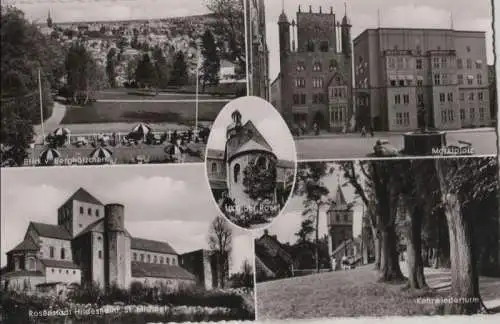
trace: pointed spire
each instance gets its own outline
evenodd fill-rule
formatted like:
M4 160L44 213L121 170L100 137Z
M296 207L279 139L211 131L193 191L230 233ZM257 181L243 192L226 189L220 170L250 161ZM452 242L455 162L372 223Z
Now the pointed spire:
M346 17L347 15L347 4L348 3L344 2L345 14Z

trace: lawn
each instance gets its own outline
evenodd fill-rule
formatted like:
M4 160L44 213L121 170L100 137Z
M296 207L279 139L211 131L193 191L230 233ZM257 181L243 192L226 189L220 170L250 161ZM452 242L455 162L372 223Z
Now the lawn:
M190 124L194 123L195 115L195 102L147 102L150 100L146 99L142 102L96 102L85 107L67 106L66 114L61 123L62 124L78 124L101 123L133 123L137 122L158 123L162 123L167 122L181 124ZM221 110L228 102L217 101L215 102L199 102L199 115L198 117L200 121L214 121Z
M367 265L353 270L332 272L267 282L257 284L257 291L258 313L260 319L285 319L289 318L300 319L328 317L377 316L433 315L438 313L435 305L423 304L417 304L416 297L432 297L432 293L420 294L412 293L403 289L403 285L397 285L377 283L377 273L372 270L373 265Z

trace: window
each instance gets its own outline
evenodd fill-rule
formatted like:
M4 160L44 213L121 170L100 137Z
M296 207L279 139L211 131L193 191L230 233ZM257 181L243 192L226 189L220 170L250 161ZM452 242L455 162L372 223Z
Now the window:
M299 88L305 88L306 83L305 80L306 79L301 78L297 78L295 84L296 82L296 87Z
M60 268L58 272L61 273L62 273L62 270Z
M417 105L419 106L423 106L424 104L424 99L423 94L418 94L417 97Z
M330 60L330 71L333 71L336 67L337 69L337 61L335 59L331 59L333 60Z
M322 70L322 66L320 62L315 62L313 66L313 71L318 72L320 72Z
M300 102L300 95L298 94L294 94L293 97L293 103L294 105L298 105Z
M399 85L400 87L404 87L405 85L405 81L403 80L399 80Z
M423 68L422 59L417 59L416 62L416 69L418 70L422 70Z
M55 271L54 267L53 269L52 267L51 272L54 273Z
M172 265L176 265L176 259L174 258L172 258Z
M396 80L390 80L390 85L393 87L397 86L396 85Z
M99 217L99 211L97 208L95 211L95 216L98 217Z
M306 103L306 94L301 94L300 97L300 103L301 105L305 105Z
M307 47L307 51L310 52L314 52L315 50L315 48L314 41L310 40L309 42L308 40Z
M479 101L483 101L484 97L484 96L483 92L478 92L478 99Z
M233 172L234 182L237 183L238 183L239 173L240 175L240 164L236 164L234 167Z
M480 61L476 61L476 69L481 69L482 67L482 62Z
M168 256L166 259L166 264L169 265L170 263L170 259Z
M460 99L460 101L464 101L465 99L465 95L462 91L459 95Z
M470 101L474 101L474 92L470 92L469 95L468 100Z
M447 68L448 64L447 58L446 57L442 57L441 60L441 67L443 68Z
M463 85L464 81L463 79L463 75L459 74L458 76L457 74L458 83L459 85Z
M29 258L28 261L28 270L36 270L36 263L34 258Z
M405 105L408 105L409 103L409 95L405 94L404 96L403 94L403 100Z
M304 62L298 62L297 65L297 70L298 72L303 71L305 70L305 66Z
M398 57L397 60L397 67L399 70L404 69L404 62L403 57Z
M141 254L140 257L141 262L144 262L145 261L145 257L144 254Z
M150 263L151 261L151 256L149 253L147 256L147 263Z
M154 256L153 263L155 263L156 264L158 260L157 261L157 256Z
M217 171L217 165L214 161L211 165L211 171L212 173L216 173Z
M328 52L329 48L329 42L327 41L321 41L320 46L320 51L323 52Z
M92 213L92 209L90 208L88 208L87 213L90 217Z
M164 262L164 257L160 257L160 264L163 264Z
M63 248L61 248L61 260L64 260L65 258L65 249Z
M394 99L394 103L396 104L400 104L401 102L401 97L398 93L398 95L395 95Z
M102 252L100 249L98 252L98 258L101 259L102 259Z
M443 85L448 85L448 76L447 74L443 74L442 77L442 81Z
M69 270L66 270L66 274L69 274Z
M472 60L471 59L467 59L467 69L472 69Z
M423 80L417 80L417 85L418 87L422 87L423 85Z
M470 46L466 46L467 53L468 52L472 51L471 50L471 47Z
M479 110L479 119L480 121L484 121L485 115L485 109L482 107L480 107Z
M50 253L49 251L50 257L50 258L54 258L54 247L51 246L49 249Z
M449 121L454 121L454 111L452 110L448 110L447 112Z
M453 102L453 93L448 93L447 98L448 102Z
M460 120L463 121L465 120L466 116L466 114L465 109L460 109Z
M482 74L477 74L477 83L478 85L482 85Z
M440 98L440 102L443 103L445 102L446 96L445 98L445 93L440 93L439 98Z
M471 107L470 110L470 117L471 121L474 121L475 119L475 108Z
M434 74L434 85L440 85L441 83L441 79L440 74Z
M313 88L322 88L323 86L323 79L321 78L316 78L314 79L313 80Z
M76 274L76 272L77 271L73 270L73 274Z
M440 61L439 57L434 57L433 60L433 68L439 69L440 67Z
M395 58L393 57L389 57L388 60L388 68L391 69L395 69L396 65L395 64Z
M133 260L136 261L137 261L137 253L134 252L133 255Z
M457 68L459 69L463 69L463 62L461 58L458 58L457 61Z
M84 208L82 207L79 208L80 214L83 214L84 212Z

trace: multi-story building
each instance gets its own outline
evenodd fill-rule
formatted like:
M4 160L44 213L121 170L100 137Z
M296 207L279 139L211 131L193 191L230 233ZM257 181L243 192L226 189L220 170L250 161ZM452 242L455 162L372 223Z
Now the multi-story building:
M311 6L308 12L301 11L300 6L295 20L290 23L284 11L279 18L280 72L277 79L273 81L271 89L272 96L271 101L282 114L288 124L310 127L315 124L324 129L340 130L348 126L353 112L352 97L352 64L351 25L346 13L340 23L336 18L332 8L327 12L323 12L321 6L318 12L313 12Z
M354 40L354 61L357 115L358 123L376 130L391 131L407 131L425 127L439 129L452 129L487 126L491 123L488 89L488 67L486 63L486 41L484 32L454 30L450 29L421 29L379 28L366 30Z
M213 288L200 273L217 273L209 259L197 254L198 260L197 274L190 273L180 262L181 257L168 243L132 237L125 227L125 219L124 206L120 204L104 204L81 187L58 210L58 225L51 224L31 222L21 243L7 253L7 265L2 271L1 282L2 286L10 289L33 290L58 283L73 284L95 284L104 289L115 285L121 288L128 288L132 282L140 282L149 286L158 286L176 290L181 285L199 284L207 288ZM196 262L191 259L189 264Z
M249 79L250 82L249 87L250 91L249 95L260 97L269 101L269 53L267 45L266 30L265 7L264 0L247 0L248 41Z

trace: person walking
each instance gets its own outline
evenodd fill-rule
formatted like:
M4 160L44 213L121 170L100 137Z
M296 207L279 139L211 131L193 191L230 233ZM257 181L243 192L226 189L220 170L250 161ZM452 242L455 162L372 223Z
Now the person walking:
M366 128L364 125L361 130L361 135L362 137L366 137Z

